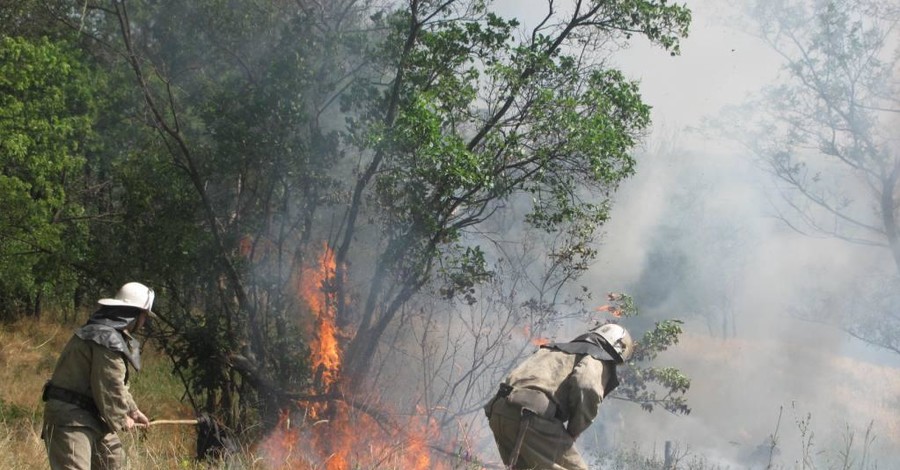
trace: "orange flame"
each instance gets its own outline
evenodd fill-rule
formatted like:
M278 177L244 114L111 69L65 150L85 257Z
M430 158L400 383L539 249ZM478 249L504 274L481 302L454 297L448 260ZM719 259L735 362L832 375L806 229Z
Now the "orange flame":
M309 405L307 421L301 420L299 427L292 428L287 415L283 415L278 426L261 447L269 463L278 468L329 470L348 470L352 468L398 468L418 470L447 469L448 465L433 461L428 448L429 441L439 437L437 424L421 417L421 411L410 417L407 422L399 422L394 418L376 417L382 413L370 414L350 405L352 397L345 395L343 399ZM336 294L333 289L337 267L332 249L326 244L315 266L303 266L297 275L296 287L298 296L309 308L314 317L310 343L312 364L315 375L315 393L334 392L339 383L342 366L342 353L339 339L347 334L336 326ZM379 409L368 402L365 409Z
M355 468L392 468L416 470L450 470L450 464L432 459L428 446L429 441L438 437L438 427L434 421L416 414L401 422L395 422L389 428L367 413L355 413L345 402L334 402L334 407L339 410L332 420L307 423L299 428L289 428L285 415L274 431L258 449L270 468L309 470L349 470Z
M279 419L279 423L274 432L268 436L268 438L261 443L257 451L267 455L270 461L277 462L287 462L293 459L295 445L299 440L299 430L290 428L290 420L287 412L282 412Z
M601 306L595 308L595 311L602 312L608 312L613 316L618 318L622 316L622 311L614 306L608 304Z
M338 331L335 321L335 294L329 290L329 286L333 285L336 272L336 265L333 250L325 244L323 252L316 267L302 270L300 279L304 282L299 286L300 294L316 317L315 326L315 337L311 344L311 360L313 368L323 387L327 390L336 382L340 374L341 360L341 353L338 340Z
M523 328L524 333L531 343L537 346L542 346L550 343L550 339L539 336L533 336L531 325L526 324Z

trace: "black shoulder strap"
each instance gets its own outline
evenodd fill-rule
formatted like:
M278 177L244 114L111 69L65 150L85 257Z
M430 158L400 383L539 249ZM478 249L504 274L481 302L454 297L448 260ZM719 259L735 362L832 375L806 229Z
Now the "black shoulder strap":
M606 342L599 334L593 333L588 333L577 337L571 341L566 343L549 343L540 347L562 351L571 354L586 354L591 356L595 359L603 361L617 361L616 357L609 352L606 347Z

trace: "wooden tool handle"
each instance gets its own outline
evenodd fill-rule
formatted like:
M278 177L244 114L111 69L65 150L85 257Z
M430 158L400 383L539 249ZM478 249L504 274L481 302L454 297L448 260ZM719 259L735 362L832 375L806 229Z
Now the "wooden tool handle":
M198 424L198 419L176 420L169 420L162 419L158 420L150 421L150 425L170 424L173 425L194 425Z

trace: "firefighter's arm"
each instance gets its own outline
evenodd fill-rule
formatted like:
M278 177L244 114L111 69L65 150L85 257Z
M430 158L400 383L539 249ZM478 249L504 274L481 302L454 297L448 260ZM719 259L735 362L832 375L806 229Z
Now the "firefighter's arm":
M121 354L98 345L94 350L92 356L91 379L91 386L93 397L99 411L101 419L114 431L131 428L136 424L146 420L146 416L141 420L134 418L143 416L138 409L125 382L127 367L125 359Z
M568 433L575 439L589 427L597 415L603 396L602 375L603 367L601 362L590 358L585 358L576 365L575 369L568 379L572 381L570 385L569 407L570 411L567 427Z

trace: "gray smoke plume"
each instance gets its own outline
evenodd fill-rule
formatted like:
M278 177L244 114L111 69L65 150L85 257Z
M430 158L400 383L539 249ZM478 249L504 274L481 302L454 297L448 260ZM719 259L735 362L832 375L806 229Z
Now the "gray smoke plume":
M654 106L654 129L636 175L617 196L612 222L608 225L600 262L591 275L597 287L630 291L646 318L684 318L686 334L681 344L659 359L661 365L679 367L694 379L688 398L693 410L689 416L649 415L616 400L604 404L600 419L602 432L581 447L633 446L660 455L667 440L723 466L765 468L769 462L790 467L807 459L823 468L844 468L844 454L856 459L850 468L888 467L900 457L896 391L900 381L900 356L853 338L843 328L856 322L847 306L856 286L868 279L889 276L893 268L888 252L877 249L850 245L843 241L802 236L777 218L780 203L770 175L761 170L743 148L700 131L704 119L715 119L720 108L742 102L750 93L777 78L779 61L764 45L726 21L732 6L710 1L690 1L694 16L691 37L684 42L682 56L673 58L637 44L620 58L623 68L641 81L645 100Z

